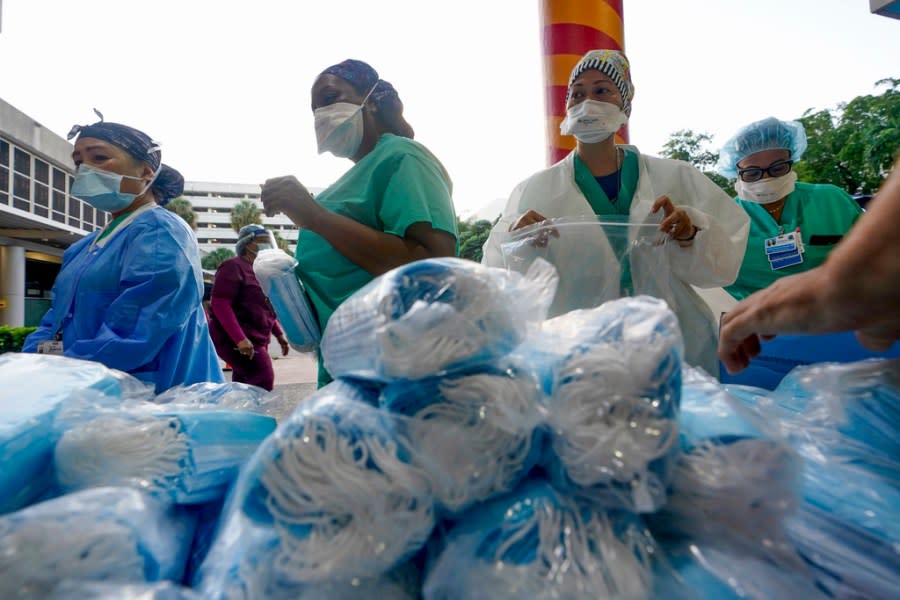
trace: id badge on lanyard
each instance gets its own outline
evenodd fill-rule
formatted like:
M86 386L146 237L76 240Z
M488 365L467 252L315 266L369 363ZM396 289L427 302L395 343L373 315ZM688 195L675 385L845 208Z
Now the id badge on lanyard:
M37 347L37 354L64 355L64 350L61 332L58 332L53 340L45 340L39 343Z
M772 270L777 270L799 264L803 262L804 247L800 230L798 227L796 230L788 233L783 233L777 236L766 239L764 243L764 249Z

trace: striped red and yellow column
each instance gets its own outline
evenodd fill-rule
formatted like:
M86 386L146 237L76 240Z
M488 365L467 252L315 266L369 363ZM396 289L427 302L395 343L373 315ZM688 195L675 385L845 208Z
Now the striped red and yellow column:
M545 109L547 117L548 164L553 164L567 155L575 146L575 138L560 135L559 126L566 113L565 102L569 75L580 58L589 50L598 49L624 50L623 0L541 0L541 18L545 90ZM627 142L627 125L617 135L617 142Z

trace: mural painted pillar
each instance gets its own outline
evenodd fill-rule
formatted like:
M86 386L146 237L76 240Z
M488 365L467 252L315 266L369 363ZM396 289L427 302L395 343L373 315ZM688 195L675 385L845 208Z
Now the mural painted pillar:
M581 56L591 49L624 50L623 0L541 0L541 18L544 80L545 84L545 108L548 146L547 153L548 165L555 163L567 155L576 146L574 137L560 135L559 126L566 113L565 108L566 93L569 75ZM628 138L626 125L616 135L617 142L626 143Z

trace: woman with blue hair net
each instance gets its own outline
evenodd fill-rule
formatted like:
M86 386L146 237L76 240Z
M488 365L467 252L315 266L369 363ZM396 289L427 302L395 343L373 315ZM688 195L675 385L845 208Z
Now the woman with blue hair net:
M253 270L253 264L257 256L262 250L275 248L274 236L261 225L249 224L240 229L235 248L237 256L222 262L217 269L211 294L210 311L210 332L219 356L232 366L232 381L258 386L271 392L274 386L274 369L268 351L270 339L274 335L281 346L282 354L286 356L289 351L289 345L283 331L277 321L275 312L258 281Z
M801 159L807 147L807 137L802 124L795 121L783 121L771 117L746 125L722 147L717 167L720 174L735 180L736 201L747 213L750 219L750 230L743 262L736 281L725 289L734 297L740 300L759 290L767 287L781 277L806 271L821 265L830 252L862 214L862 210L847 192L833 185L799 182L792 166Z
M301 228L296 251L297 271L316 312L320 328L323 332L331 315L342 302L375 277L401 265L422 259L455 255L458 233L450 177L438 159L423 145L413 140L414 130L403 118L403 105L395 89L368 64L351 58L324 70L314 81L311 92L318 150L354 161L354 166L316 198L292 175L267 180L260 195L267 215L282 212ZM332 379L319 359L319 386Z
M733 283L742 259L748 227L746 215L711 180L686 162L643 155L633 146L615 144L614 134L627 123L631 113L634 90L627 56L616 50L591 50L573 68L568 83L566 116L559 127L563 135L572 135L577 139L576 149L558 163L529 177L514 189L500 219L485 244L483 262L491 266L505 266L503 246L517 230L554 218L575 217L606 222L620 216L631 225L651 224L669 238L666 248L671 309L678 315L685 342L687 362L717 373L715 316L694 288L716 288ZM603 301L602 280L582 278L580 274L601 258L603 241L594 230L591 236L562 233L543 241L554 246L560 273L560 286L554 304L570 309L587 308ZM560 297L565 289L570 298ZM611 272L606 279L619 276Z
M102 230L91 233L67 249L52 291L52 302L38 329L27 338L22 351L59 354L78 359L97 361L154 385L158 393L178 384L225 381L209 336L207 321L202 306L203 285L198 243L187 222L161 206L183 192L184 180L178 172L161 162L160 145L139 130L120 124L106 122L102 120L91 125L73 127L68 139L77 136L72 156L77 171L69 193L97 209L110 213L112 219Z

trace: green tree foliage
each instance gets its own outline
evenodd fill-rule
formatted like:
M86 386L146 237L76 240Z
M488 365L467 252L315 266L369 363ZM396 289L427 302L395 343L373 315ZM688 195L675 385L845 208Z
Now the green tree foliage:
M272 233L278 248L289 253L290 253L290 245L289 241L281 237L277 231L273 230L272 229Z
M5 325L0 325L0 354L7 352L17 352L21 351L25 338L38 328L33 326L27 327L12 327Z
M488 220L462 221L457 216L457 222L459 233L458 243L459 247L459 257L469 259L478 262L482 260L482 248L490 233L493 224Z
M890 78L877 82L876 87L886 87L882 94L859 96L833 110L808 110L798 120L804 124L809 140L809 146L803 158L795 167L800 180L815 183L831 183L852 193L869 194L877 191L897 157L900 146L900 79Z
M201 264L203 269L211 271L215 271L219 266L224 261L235 256L234 252L228 248L217 248L201 259Z
M181 217L195 232L197 228L196 218L196 214L190 201L182 196L178 196L170 201L165 207L167 209Z
M251 201L247 200L242 200L236 204L231 210L231 225L235 232L239 232L242 227L251 224L262 224L262 212L258 205Z
M712 137L707 133L697 133L690 130L680 130L671 134L669 140L665 143L661 153L664 157L688 162L703 173L730 196L736 195L730 181L716 172L715 167L719 158L719 152L707 149Z

